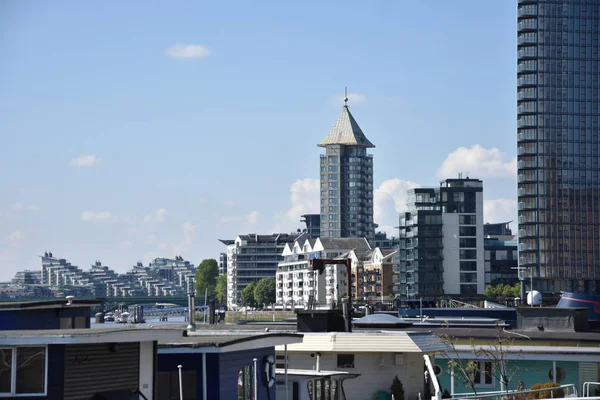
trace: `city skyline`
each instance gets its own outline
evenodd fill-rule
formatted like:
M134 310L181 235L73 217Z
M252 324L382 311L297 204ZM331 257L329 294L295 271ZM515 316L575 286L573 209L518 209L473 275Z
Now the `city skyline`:
M275 3L255 8L240 2L235 9L216 4L149 5L142 10L130 3L99 9L75 2L29 7L20 1L0 4L3 32L0 46L5 60L0 77L0 139L6 154L0 161L0 177L4 195L0 197L0 281L10 280L16 271L39 268L39 257L46 249L83 267L98 259L120 273L136 261L179 254L198 263L203 258L217 258L223 246L217 241L248 233L291 232L303 227L300 215L319 212L318 142L326 135L343 102L344 85L349 87L349 106L374 144L374 222L395 237L399 211L405 211L406 188L434 185L463 171L486 184L485 211L488 222L516 220L516 102L514 94L516 70L516 3L463 1L457 6L433 1L418 4L399 4L346 2L344 7L317 3L303 7ZM478 102L482 89L494 94ZM406 15L427 15L426 19L407 18Z

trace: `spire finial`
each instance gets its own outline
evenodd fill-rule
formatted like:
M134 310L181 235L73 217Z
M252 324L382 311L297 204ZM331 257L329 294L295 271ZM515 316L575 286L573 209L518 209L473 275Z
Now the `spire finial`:
M348 103L347 105L348 102L347 87L345 87L345 95L344 99L345 105L343 106L347 107Z

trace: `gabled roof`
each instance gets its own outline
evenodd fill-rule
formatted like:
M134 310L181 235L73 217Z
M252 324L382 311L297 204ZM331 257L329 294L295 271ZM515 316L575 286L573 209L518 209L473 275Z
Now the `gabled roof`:
M338 144L343 145L352 145L367 148L371 148L375 147L366 137L350 112L348 106L346 105L342 107L342 112L330 130L326 138L321 141L318 145L320 147L325 147L328 145Z
M322 245L322 246L325 251L340 250L355 250L358 254L372 249L368 242L366 238L350 238L328 237L321 237L316 240Z

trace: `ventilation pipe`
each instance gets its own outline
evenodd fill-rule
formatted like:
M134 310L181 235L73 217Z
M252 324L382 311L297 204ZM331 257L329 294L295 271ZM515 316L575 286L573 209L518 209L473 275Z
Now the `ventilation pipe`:
M196 330L195 305L195 294L192 292L190 292L188 297L189 319L189 323L187 327L188 331L194 331Z

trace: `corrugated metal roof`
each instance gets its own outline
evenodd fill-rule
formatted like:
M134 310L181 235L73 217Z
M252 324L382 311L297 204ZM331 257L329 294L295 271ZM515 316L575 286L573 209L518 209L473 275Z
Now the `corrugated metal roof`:
M342 107L342 112L330 130L326 138L321 141L318 145L320 147L324 147L328 145L338 144L343 145L351 145L368 148L372 148L375 147L366 137L350 112L348 106L346 105Z

